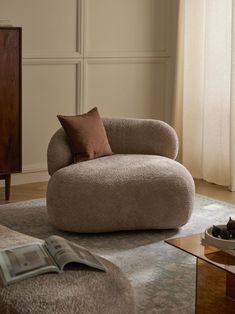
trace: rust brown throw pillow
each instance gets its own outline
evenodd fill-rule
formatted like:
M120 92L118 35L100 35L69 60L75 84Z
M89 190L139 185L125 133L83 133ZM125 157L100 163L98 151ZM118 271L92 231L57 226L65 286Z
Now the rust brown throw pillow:
M81 115L71 116L57 115L58 118L68 137L74 158L74 162L78 162L113 154L108 141L107 135L101 118L96 107L87 113Z

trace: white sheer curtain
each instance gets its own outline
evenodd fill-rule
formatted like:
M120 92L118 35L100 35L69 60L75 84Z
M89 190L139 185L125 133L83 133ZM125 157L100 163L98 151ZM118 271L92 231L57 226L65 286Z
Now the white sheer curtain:
M231 45L232 49L231 66L231 95L230 114L230 179L229 186L231 191L235 191L235 4L233 0L232 3L232 28Z
M231 32L233 23L232 14L234 10L232 0L185 0L183 8L184 12L184 30L183 43L184 54L182 64L183 73L181 78L182 82L182 158L183 163L189 170L195 178L202 178L210 182L228 186L235 191L235 89L233 86L235 82L235 44L231 42L235 40L235 32Z

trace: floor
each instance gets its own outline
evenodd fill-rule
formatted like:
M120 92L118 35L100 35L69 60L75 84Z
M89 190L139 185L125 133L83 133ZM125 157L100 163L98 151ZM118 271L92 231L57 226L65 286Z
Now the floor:
M19 185L11 186L11 192L10 201L5 201L4 199L5 197L4 192L5 194L4 188L0 187L0 204L3 204L11 202L15 202L33 199L40 198L45 198L46 194L47 182L37 182L39 183L35 183Z
M15 202L33 199L40 198L44 198L46 195L47 182L39 182L35 183L13 186L11 188L11 194L10 201L4 201L4 188L0 188L0 204L3 204L11 202ZM220 186L206 182L202 180L195 180L196 190L197 193L230 203L235 204L235 192L230 192L226 187Z
M196 193L200 194L216 199L230 203L235 204L235 192L233 192L229 191L227 187L222 186L206 182L207 181L195 179Z

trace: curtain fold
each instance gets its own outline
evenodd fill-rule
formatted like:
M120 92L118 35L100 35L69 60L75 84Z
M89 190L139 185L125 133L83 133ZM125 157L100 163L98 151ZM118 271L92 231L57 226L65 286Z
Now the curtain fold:
M177 36L175 54L176 54L175 61L176 59L175 66L174 86L173 97L173 104L172 109L171 124L177 132L179 139L182 139L182 127L183 119L182 121L183 99L183 80L184 58L184 36L185 4L185 0L178 0L178 15ZM177 161L182 162L182 141L179 141L179 152L177 157Z
M181 36L178 37L183 39L183 58L181 59L182 77L178 76L176 88L181 88L182 94L182 104L181 108L175 99L174 106L178 108L173 111L174 115L177 110L181 111L182 117L182 130L181 134L182 146L182 162L189 170L195 178L201 178L211 182L226 186L230 185L235 187L235 180L232 179L232 172L235 172L235 166L233 162L235 155L234 143L235 137L235 129L234 125L235 113L235 97L232 92L235 78L235 64L231 61L233 60L231 51L232 45L232 0L186 0L180 7L184 14L184 28L181 29ZM234 70L230 67L233 63ZM180 61L177 58L178 66Z

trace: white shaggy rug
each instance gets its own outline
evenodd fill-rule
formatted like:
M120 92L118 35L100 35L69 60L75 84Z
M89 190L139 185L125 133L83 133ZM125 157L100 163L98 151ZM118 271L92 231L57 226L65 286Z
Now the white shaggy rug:
M135 292L138 314L174 314L178 313L185 314L193 314L195 301L195 258L172 247L164 243L164 240L170 237L175 237L203 232L205 228L213 224L221 224L227 222L229 216L235 217L235 206L227 203L196 195L194 211L189 223L179 230L153 231L120 232L105 234L81 234L62 232L54 228L48 223L46 209L46 204L45 199L41 199L4 205L0 205L0 223L17 231L40 238L44 238L52 234L57 234L69 239L82 245L110 260L121 268L131 282Z

